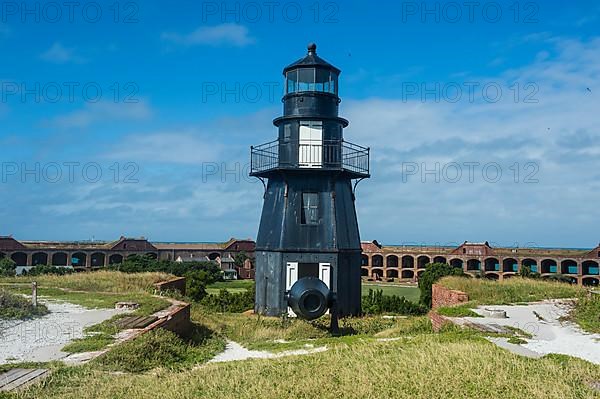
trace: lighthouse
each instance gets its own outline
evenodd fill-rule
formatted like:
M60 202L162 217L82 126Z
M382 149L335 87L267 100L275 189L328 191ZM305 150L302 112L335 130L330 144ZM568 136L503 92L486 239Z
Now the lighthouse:
M316 319L332 309L340 316L358 316L361 312L361 246L356 212L354 191L358 182L369 177L369 149L346 141L343 132L350 122L339 116L339 76L341 71L317 55L317 46L309 43L307 56L284 68L285 88L283 99L283 115L272 122L278 129L277 140L251 148L251 175L260 179L265 186L264 201L256 245L256 289L255 312L267 316L295 315L308 320Z

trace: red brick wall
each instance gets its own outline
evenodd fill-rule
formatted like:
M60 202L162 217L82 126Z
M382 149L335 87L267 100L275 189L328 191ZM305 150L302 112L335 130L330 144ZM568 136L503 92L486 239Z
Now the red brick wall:
M190 314L191 306L188 304L184 304L175 311L168 316L158 327L165 329L174 333L182 337L188 337L191 333L192 324L191 323Z
M430 311L428 315L431 321L433 330L438 333L444 324L453 323L445 317L438 314L434 311Z
M184 276L180 278L176 278L168 281L157 283L154 285L158 291L179 291L182 295L186 295L186 280Z
M468 295L463 292L449 289L441 285L437 284L433 284L432 289L432 309L434 310L440 307L451 306L455 306L469 301Z

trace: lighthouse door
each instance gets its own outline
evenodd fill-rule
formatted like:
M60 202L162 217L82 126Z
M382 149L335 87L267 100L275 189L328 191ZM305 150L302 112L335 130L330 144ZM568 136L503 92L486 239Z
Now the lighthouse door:
M299 138L299 166L305 168L318 168L322 166L323 138L323 127L321 121L306 121L300 123Z

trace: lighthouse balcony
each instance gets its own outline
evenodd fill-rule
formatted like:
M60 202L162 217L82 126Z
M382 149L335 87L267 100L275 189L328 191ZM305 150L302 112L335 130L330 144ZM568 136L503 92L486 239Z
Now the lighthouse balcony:
M370 177L369 164L370 149L342 140L318 140L312 141L303 140L299 142L285 142L281 140L275 140L271 142L251 147L251 165L250 176L267 177L272 173L278 170L310 170L339 171L348 174L350 178L366 178Z

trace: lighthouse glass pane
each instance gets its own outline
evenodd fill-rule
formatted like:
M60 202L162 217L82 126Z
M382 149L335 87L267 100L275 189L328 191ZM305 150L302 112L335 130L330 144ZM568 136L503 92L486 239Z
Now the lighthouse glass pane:
M325 69L317 69L316 72L316 91L323 92L330 92L331 84L330 86L331 77L331 73L329 70Z
M318 168L322 166L322 160L323 142L322 138L323 132L323 125L321 121L305 121L300 122L298 154L299 167L304 168Z
M315 91L315 74L316 72L314 68L304 68L298 70L298 91L302 92L303 91Z
M286 94L293 93L297 91L298 83L298 72L299 71L295 70L293 71L287 72L286 79Z

